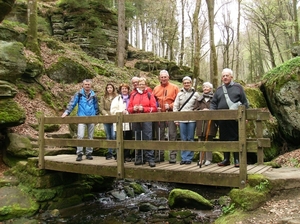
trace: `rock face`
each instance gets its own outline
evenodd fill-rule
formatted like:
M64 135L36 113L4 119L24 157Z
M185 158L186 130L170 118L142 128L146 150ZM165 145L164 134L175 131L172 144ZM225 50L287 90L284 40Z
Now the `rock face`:
M261 86L261 89L266 99L270 112L277 118L280 132L283 138L289 143L296 145L300 144L300 78L300 68L299 70L300 57L296 57L286 62L280 66L272 70L266 74L263 78L264 80Z
M0 0L0 24L8 13L9 14L12 9L15 2L15 0Z

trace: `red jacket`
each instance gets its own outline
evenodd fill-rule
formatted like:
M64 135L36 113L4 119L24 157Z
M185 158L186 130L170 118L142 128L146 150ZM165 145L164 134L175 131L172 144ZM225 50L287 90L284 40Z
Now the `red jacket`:
M153 94L148 94L148 90L146 89L145 89L142 94L141 94L137 92L131 94L127 110L128 110L129 113L146 113L157 112L156 100ZM138 111L140 110L134 111L133 109L135 105L142 105L143 107L143 111Z

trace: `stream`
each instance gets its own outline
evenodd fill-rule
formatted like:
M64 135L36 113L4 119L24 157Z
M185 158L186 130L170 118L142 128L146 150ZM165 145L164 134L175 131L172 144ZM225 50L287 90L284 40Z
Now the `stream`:
M218 198L227 195L231 188L209 186L177 184L173 183L153 182L138 182L142 185L146 192L134 197L127 197L122 187L124 184L124 180L116 180L115 189L108 192L101 193L97 193L94 200L77 206L60 210L57 215L53 215L53 211L48 211L37 215L33 218L39 222L37 223L46 224L61 224L65 223L76 224L98 224L141 223L213 223L222 213L221 208L218 204ZM213 210L194 210L181 208L179 209L170 209L168 205L168 195L173 188L187 189L196 192L209 200L213 201L214 206ZM172 217L172 211L186 212L183 215Z

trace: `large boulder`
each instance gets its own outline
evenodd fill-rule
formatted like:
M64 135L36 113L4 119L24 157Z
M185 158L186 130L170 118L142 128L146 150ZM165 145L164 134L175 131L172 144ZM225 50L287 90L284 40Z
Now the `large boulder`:
M9 98L5 98L0 100L0 128L3 128L17 126L24 123L25 122L26 116L24 109L19 106L14 100Z
M289 143L295 145L300 145L300 93L300 71L299 67L300 61L300 57L296 57L286 62L272 70L264 75L262 84L261 89L266 99L270 112L277 118L279 129L281 133L283 138Z
M213 208L213 204L208 200L203 197L197 193L190 190L178 189L173 189L170 193L168 199L168 203L171 209L172 208L187 208L198 209L209 210Z
M0 80L4 80L12 83L16 83L16 80L21 77L24 72L25 72L27 63L26 62L26 58L24 54L24 46L22 43L18 42L11 42L1 41L0 39Z
M91 72L81 64L68 58L62 57L60 58L59 58L58 62L51 65L46 71L47 76L51 79L57 82L63 83L78 83L82 81L84 79L91 79L96 75Z
M0 0L0 23L2 22L6 15L8 15L11 11L14 5L15 1L16 0Z
M27 137L14 133L10 133L8 134L9 140L10 142L8 146L7 151L9 154L19 158L23 158L34 157L38 156L38 154L37 150L34 150L30 141Z
M14 218L14 219L17 218L26 216L26 217L34 215L38 210L40 206L33 198L21 189L17 187L11 187L8 186L0 188L1 201L0 199L0 221L6 220Z

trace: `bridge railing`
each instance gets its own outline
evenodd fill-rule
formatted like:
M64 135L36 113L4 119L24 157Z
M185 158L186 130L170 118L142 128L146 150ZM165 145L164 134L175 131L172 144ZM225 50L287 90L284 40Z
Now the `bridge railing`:
M39 169L45 169L45 146L55 146L59 147L66 146L75 146L109 148L116 148L118 156L117 159L117 178L124 178L124 149L140 149L163 150L188 150L198 152L202 151L235 152L239 152L240 168L240 187L245 186L247 175L247 152L256 152L257 156L258 164L263 164L263 149L270 147L270 138L263 138L263 129L262 122L270 118L269 112L266 112L260 109L245 109L245 106L239 106L238 110L212 110L162 113L132 114L125 115L119 112L117 115L84 117L71 116L63 118L59 117L45 117L42 115L39 119ZM143 122L176 121L182 120L238 120L239 137L239 141L167 141L145 140L141 141L129 140L124 140L122 132L123 123ZM78 139L60 138L53 139L45 137L44 128L45 124L77 124L79 123L116 123L117 130L116 140L95 139L91 140L87 139ZM254 125L256 136L247 138L246 129L247 122L254 121Z

